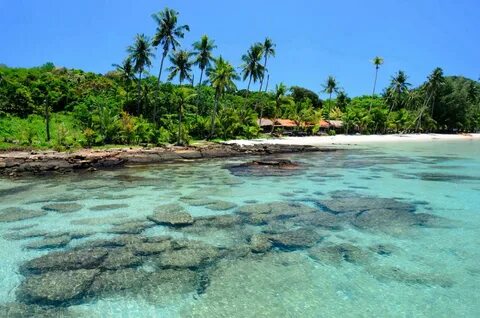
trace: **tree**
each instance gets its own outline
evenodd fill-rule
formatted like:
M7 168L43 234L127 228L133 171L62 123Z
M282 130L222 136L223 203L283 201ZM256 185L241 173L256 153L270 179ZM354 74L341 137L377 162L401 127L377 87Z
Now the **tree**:
M178 26L178 17L179 13L172 9L166 8L162 11L152 15L152 17L157 24L156 31L153 39L152 44L155 47L161 46L163 50L158 78L158 83L160 82L163 68L164 60L168 53L171 47L175 51L180 44L178 40L180 38L184 38L185 31L190 31L189 25L184 25Z
M396 109L399 109L406 106L406 102L408 97L409 92L409 88L411 84L407 82L408 78L404 72L400 70L391 78L391 82L386 92L385 97L389 106L390 104L389 112Z
M178 75L180 86L185 79L192 80L191 75L191 69L192 63L189 59L191 54L184 50L179 51L175 51L169 58L172 66L167 69L171 72L168 77L169 82Z
M329 94L328 107L326 114L328 116L329 112L330 114L331 102L332 94L338 92L338 83L335 78L336 77L330 76L329 76L326 81L325 84L321 85L323 86L323 92Z
M283 83L279 83L281 84L276 85L275 90L274 110L273 112L274 116L271 134L273 134L274 130L275 123L280 113L281 109L283 105L290 105L294 104L294 99L290 96L286 96L288 89Z
M135 71L134 70L134 66L132 62L132 58L129 56L125 58L121 65L117 64L113 64L112 66L116 67L116 71L120 74L121 81L122 80L126 87L127 97L127 103L129 99L129 90L131 83L135 76L134 75Z
M197 95L189 88L185 87L180 87L175 91L175 95L176 101L178 105L178 119L179 117L178 132L177 145L183 145L185 140L183 140L183 135L182 131L183 127L183 123L184 111L189 102Z
M263 67L265 72L267 72L267 61L269 57L274 57L276 53L275 49L275 45L271 39L267 37L264 41L263 46L263 50L264 62ZM260 87L259 91L263 91L262 90L265 74L262 74L260 81Z
M208 71L208 74L210 82L215 91L215 99L214 106L211 118L211 127L210 138L214 137L215 127L215 119L219 101L226 91L237 89L234 81L239 78L234 68L230 63L226 61L220 56L214 63L214 67Z
M247 53L242 56L243 63L241 67L242 68L243 82L248 78L249 79L247 89L247 94L248 94L252 80L255 83L264 76L265 68L260 62L264 53L263 45L259 43L255 43L255 44L251 46Z
M151 43L149 38L143 34L137 34L133 45L128 47L127 51L130 55L130 58L133 63L133 68L135 72L139 73L138 80L138 94L137 115L141 114L140 113L141 99L141 86L142 76L144 72L146 67L151 67L152 63L152 58L155 56L152 52L152 48Z
M434 69L434 71L428 76L428 80L425 86L426 94L427 95L426 104L428 104L428 100L432 101L431 102L431 115L433 115L435 103L438 94L440 89L444 84L445 86L445 79L443 75L443 70L438 67Z
M209 39L208 35L203 35L199 41L193 43L194 53L195 55L194 64L198 66L201 71L199 85L202 85L202 81L204 72L210 65L214 59L212 55L213 49L217 48L213 40Z
M378 71L381 65L383 65L384 61L384 60L382 57L376 56L372 61L375 67L375 76L373 90L372 96L376 95L375 94L377 79L378 75Z

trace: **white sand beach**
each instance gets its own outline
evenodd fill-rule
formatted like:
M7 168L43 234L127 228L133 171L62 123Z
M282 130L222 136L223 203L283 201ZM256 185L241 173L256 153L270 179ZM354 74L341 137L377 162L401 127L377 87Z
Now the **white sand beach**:
M386 142L390 143L403 142L427 142L473 140L480 140L480 133L474 134L403 134L381 135L347 135L325 136L290 137L277 138L273 139L236 140L232 140L227 142L242 145L265 144L303 145L311 145L315 146L328 145L353 145L371 143L377 143Z

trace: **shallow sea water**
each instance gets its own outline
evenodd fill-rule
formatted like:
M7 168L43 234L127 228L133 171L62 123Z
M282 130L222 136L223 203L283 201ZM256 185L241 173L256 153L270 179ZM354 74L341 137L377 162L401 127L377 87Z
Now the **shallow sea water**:
M0 222L0 304L3 314L14 312L7 309L17 304L42 305L51 316L86 317L480 317L480 305L480 142L441 142L424 143L374 144L336 152L295 154L276 156L301 163L302 170L289 176L235 176L224 166L244 162L249 158L201 161L151 166L131 167L127 169L61 176L13 179L0 179L0 209L15 207L38 211L48 204L58 201L80 204L81 209L71 213L49 212L44 216L9 222ZM187 227L175 228L161 225L151 226L135 236L147 237L165 235L180 239L197 240L229 252L205 266L191 269L208 282L194 289L184 288L174 284L164 284L152 289L137 291L124 290L106 295L95 295L51 306L22 299L18 294L19 287L26 278L20 268L27 261L58 251L70 250L86 242L122 236L110 232L115 223L131 219L144 221L160 205L179 202L193 217L234 214L246 204L277 202L302 204L318 211L339 215L326 210L322 202L331 198L335 201L350 196L372 199L385 198L414 205L415 214L425 213L441 220L433 226L396 224L396 220L380 220L371 228L344 221L338 228L289 223L288 219L280 219L275 224L259 225L243 222L233 227L205 227L200 230L191 230ZM270 225L285 231L306 228L315 230L322 238L313 246L275 247L264 253L250 253L250 239L253 234L267 233ZM15 236L33 231L47 233L83 231L90 236L72 239L67 246L59 248L27 249L27 245L41 241L41 236L21 239ZM361 255L350 254L339 247L340 259L313 257L310 249L346 245L357 248ZM180 199L185 196L230 202L237 206L227 210L214 210ZM109 204L119 204L113 210L98 210L90 208Z

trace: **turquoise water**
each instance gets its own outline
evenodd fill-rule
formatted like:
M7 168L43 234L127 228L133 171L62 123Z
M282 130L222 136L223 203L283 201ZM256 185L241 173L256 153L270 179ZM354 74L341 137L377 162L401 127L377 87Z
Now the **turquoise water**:
M480 316L480 157L480 142L429 142L431 143L373 144L335 152L299 154L276 156L300 163L302 168L286 175L268 176L233 175L225 166L246 162L248 158L189 162L179 164L135 167L119 170L43 178L0 179L0 210L13 207L33 211L32 217L18 220L0 217L0 316L103 317L476 317ZM61 277L62 262L53 275L33 273L23 270L29 261L58 252L85 250L85 244L98 245L98 240L130 239L130 245L106 248L109 256L147 241L155 247L164 239L176 246L156 254L136 256L112 260L114 267L105 268L105 263L92 265L88 268L94 275L77 283ZM147 219L157 208L165 210L164 204L178 204L196 220L193 225L178 227L156 224ZM223 224L218 217L202 224L202 217L232 215L232 223ZM254 248L254 237L264 238L270 245L261 250ZM71 212L46 210L51 203L60 203ZM119 275L121 283L104 280L106 274ZM265 203L273 203L274 209L264 214ZM54 289L56 299L44 296ZM100 292L94 288L102 282L105 289ZM319 215L325 216L328 221L317 219ZM261 222L251 221L260 216Z

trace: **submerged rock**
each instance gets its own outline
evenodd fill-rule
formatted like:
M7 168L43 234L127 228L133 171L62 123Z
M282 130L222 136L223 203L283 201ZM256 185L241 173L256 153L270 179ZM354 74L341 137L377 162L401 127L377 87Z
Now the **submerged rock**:
M314 230L310 229L299 229L295 230L289 231L283 233L271 235L270 234L269 238L273 245L285 249L291 249L311 247L312 246L322 239L322 237L319 233Z
M53 252L26 262L26 263L21 266L21 272L28 274L30 273L37 274L45 273L51 271L62 271L82 269L95 269L101 264L108 254L108 250L104 248L94 248L90 249L82 249L63 252Z
M73 271L54 271L39 275L29 277L21 283L17 291L17 298L23 302L48 305L54 305L65 304L83 297L95 278L101 272L98 270L89 270L82 269Z
M110 270L114 270L122 268L127 268L136 267L142 264L142 260L140 256L135 255L131 249L127 248L118 248L109 252L108 256L105 259L101 265L102 268Z
M256 160L249 162L237 165L231 165L226 167L233 175L238 176L290 176L295 174L299 172L303 169L299 164L288 160L278 159L280 160Z
M237 213L246 216L246 221L251 224L260 225L266 224L271 221L275 220L292 218L296 216L317 212L318 210L309 206L296 202L273 202L269 203L264 203L244 205L238 208Z
M208 265L221 255L217 248L197 242L187 241L184 242L178 242L180 249L169 250L158 256L155 262L160 268L187 268L194 269ZM182 244L187 247L183 248L181 246Z
M106 204L104 205L98 205L88 208L92 211L104 211L122 209L127 208L130 206L127 204Z
M242 223L242 219L237 215L220 215L216 216L212 216L202 217L195 218L195 226L205 227L207 228L211 227L218 228L230 228L241 224Z
M111 270L103 272L97 276L95 278L89 289L89 295L104 296L107 294L114 294L124 290L128 290L133 292L141 288L147 278L151 274L141 270L130 268L121 269L112 271Z
M352 224L358 228L370 230L379 230L386 231L407 228L413 226L421 226L426 224L428 218L424 215L417 215L417 214L400 210L396 211L387 209L373 209L358 214L352 221Z
M9 208L5 208L0 210L0 222L13 222L28 219L35 218L46 215L48 213L44 211L40 211L28 210L22 208L16 207L11 207Z
M340 265L344 261L355 264L364 264L370 261L370 257L369 253L358 247L354 245L346 243L335 245L320 246L314 247L308 250L309 256L318 261L329 264L334 265Z
M251 250L255 253L264 253L268 251L272 248L272 244L267 235L263 234L254 234L250 239L250 244Z
M42 207L42 209L48 211L52 211L60 213L71 213L76 212L82 209L84 207L80 204L76 203L52 203L46 205Z
M451 278L441 275L437 273L426 272L416 273L410 273L404 270L397 267L391 267L379 266L377 267L368 267L367 271L377 279L387 281L394 281L410 285L418 285L435 286L439 286L444 288L448 288L453 286L454 282Z
M148 256L152 255L159 254L168 250L172 249L172 244L170 240L163 240L165 241L155 242L146 242L135 244L131 247L132 250L135 255L144 256Z
M44 249L59 248L64 247L69 244L72 239L73 238L69 235L61 235L59 236L50 238L46 238L39 241L32 242L26 245L25 244L25 248L30 249Z
M223 211L232 209L236 207L237 206L235 203L219 200L215 200L209 204L206 205L206 208L216 211Z
M32 304L16 303L6 303L0 305L0 317L13 318L29 318L33 317L38 318L56 318L60 317L65 318L70 317L74 317L74 315L70 315L68 311L64 308L53 307L44 307Z
M146 229L154 226L154 223L144 220L128 220L124 222L115 225L107 232L111 233L116 234L139 234L145 230Z
M170 204L166 205L160 206L156 209L154 214L147 217L150 221L154 222L159 225L178 226L184 226L193 224L194 221L192 216L187 212L180 205L174 204Z
M407 212L414 212L416 208L415 205L389 198L369 197L356 195L351 193L346 193L346 196L340 197L336 196L332 199L319 201L317 203L321 208L332 213L357 213L375 209L380 209Z

